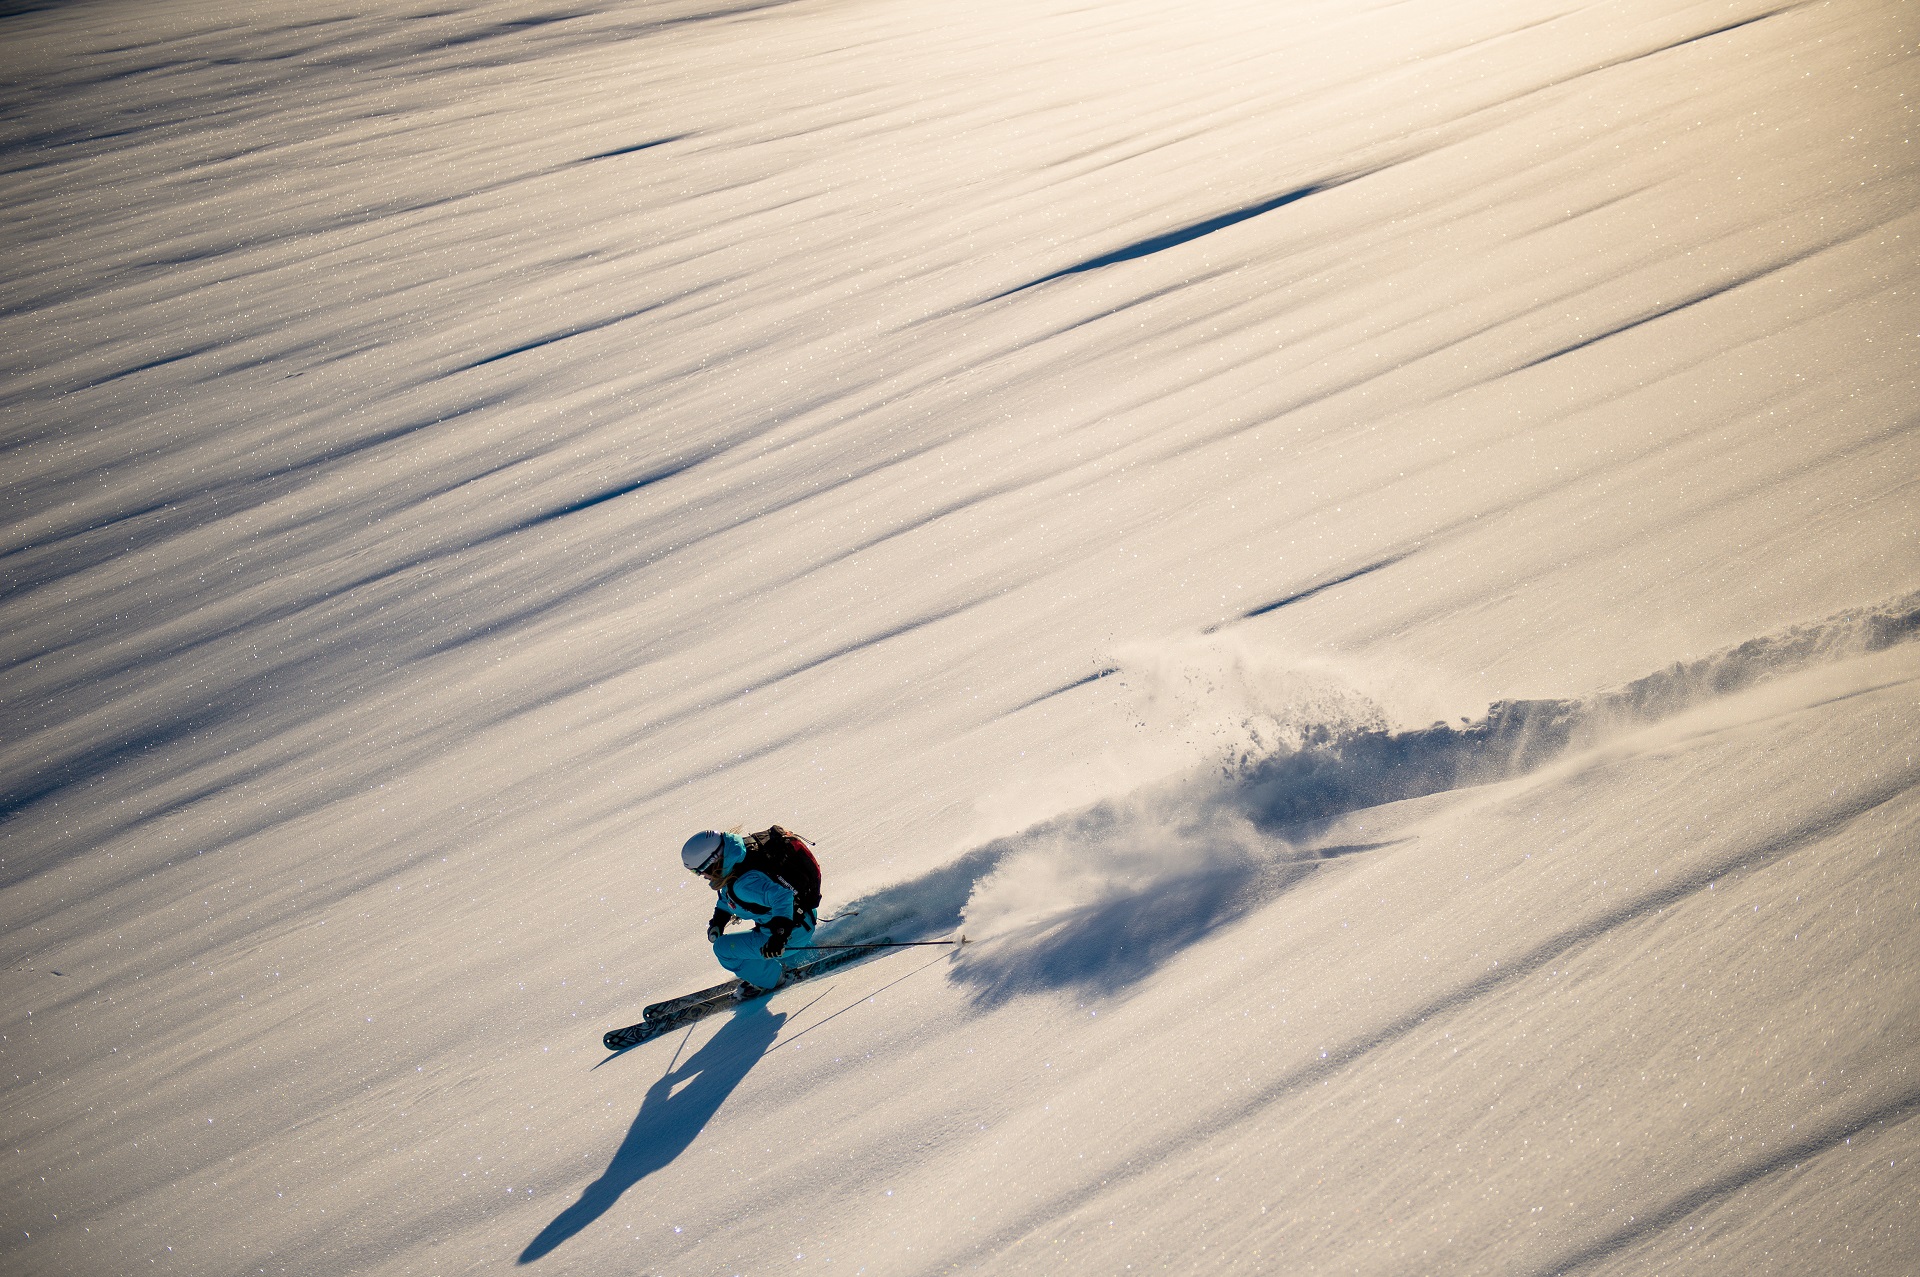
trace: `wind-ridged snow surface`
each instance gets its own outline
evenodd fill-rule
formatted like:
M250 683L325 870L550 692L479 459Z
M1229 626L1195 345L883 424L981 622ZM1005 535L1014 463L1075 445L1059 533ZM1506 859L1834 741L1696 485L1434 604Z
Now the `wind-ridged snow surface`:
M4 7L0 83L0 929L0 1265L9 1274L661 1273L1911 1273L1920 1252L1920 144L1920 7L1894 0L1401 1L611 0L373 5L51 0ZM779 821L818 840L837 937L973 941L890 952L609 1059L599 1034L720 976L701 934L712 900L676 857L693 830Z

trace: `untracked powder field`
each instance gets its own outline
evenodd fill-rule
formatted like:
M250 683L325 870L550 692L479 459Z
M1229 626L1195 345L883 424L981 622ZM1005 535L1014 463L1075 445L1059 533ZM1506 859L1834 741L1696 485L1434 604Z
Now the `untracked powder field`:
M1920 7L1902 0L584 0L8 0L0 9L0 1261L7 1277L520 1272L564 1274L1914 1274L1920 1247ZM767 848L776 823L818 858L818 914ZM714 989L616 1050L602 1036Z

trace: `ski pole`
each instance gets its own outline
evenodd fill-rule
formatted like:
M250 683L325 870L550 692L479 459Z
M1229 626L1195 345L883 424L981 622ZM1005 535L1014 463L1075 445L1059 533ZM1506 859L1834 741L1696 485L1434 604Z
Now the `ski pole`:
M882 948L946 945L962 945L967 942L966 937L962 936L956 939L910 942L890 942L826 945L788 946L784 952Z

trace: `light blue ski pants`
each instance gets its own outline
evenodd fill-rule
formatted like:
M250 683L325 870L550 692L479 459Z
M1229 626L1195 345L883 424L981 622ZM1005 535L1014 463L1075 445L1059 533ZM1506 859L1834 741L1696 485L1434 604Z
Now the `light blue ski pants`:
M714 953L720 964L743 981L761 988L769 988L777 984L784 966L789 966L814 955L793 953L793 947L811 944L813 928L796 928L789 937L787 951L778 959L764 958L760 951L770 935L763 926L757 925L750 931L730 932L719 937L713 943Z

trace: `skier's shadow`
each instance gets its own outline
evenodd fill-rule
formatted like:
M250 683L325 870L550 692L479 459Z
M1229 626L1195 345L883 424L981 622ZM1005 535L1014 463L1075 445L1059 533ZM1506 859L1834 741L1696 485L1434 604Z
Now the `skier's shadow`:
M647 1176L669 1165L689 1146L735 1088L772 1045L787 1016L770 1012L763 1001L745 1005L705 1044L677 1068L672 1068L650 1087L628 1133L601 1176L583 1190L578 1200L559 1214L525 1248L517 1261L523 1265L540 1259L604 1214L626 1191Z

